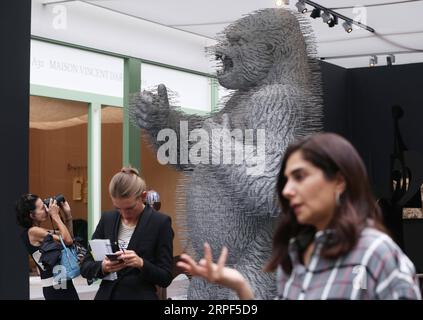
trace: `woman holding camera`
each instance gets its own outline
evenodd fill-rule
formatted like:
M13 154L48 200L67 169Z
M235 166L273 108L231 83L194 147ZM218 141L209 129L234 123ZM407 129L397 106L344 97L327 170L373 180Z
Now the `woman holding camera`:
M60 243L60 235L65 245L69 245L73 244L72 229L72 218L70 206L65 199L58 204L55 199L50 198L48 207L37 195L31 194L25 194L20 197L16 204L17 222L24 229L21 235L28 252L35 262L40 274L43 288L43 293L45 300L80 300L71 279L59 285L53 285L53 270L44 266L40 261L41 255L40 248L47 236L51 235L54 241ZM41 227L41 224L46 221L49 217L56 226L58 230L51 230ZM60 213L61 210L63 214L63 222Z

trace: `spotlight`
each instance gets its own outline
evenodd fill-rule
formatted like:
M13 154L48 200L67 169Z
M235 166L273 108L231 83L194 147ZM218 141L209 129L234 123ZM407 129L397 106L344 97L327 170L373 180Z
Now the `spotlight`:
M302 13L306 13L307 11L307 9L304 2L302 1L298 1L295 6L296 6L299 12Z
M364 29L372 33L376 33L374 29L358 21L345 16L337 12L333 9L327 8L321 5L311 1L305 0L298 0L294 3L298 11L303 14L308 11L307 6L310 6L311 13L309 17L315 19L321 17L324 23L328 24L330 28L338 25L340 18L343 22L343 27L347 33L351 33L355 28L353 28L353 24L358 28ZM275 0L277 5L281 7L282 3L288 4L291 2L288 0ZM336 9L342 9L341 7Z
M388 66L392 66L393 63L395 63L395 56L392 54L388 55L386 58L387 64Z
M328 22L328 26L332 28L333 27L338 24L338 17L336 16L334 16L333 19L332 19Z
M315 19L321 16L321 10L317 8L313 9L310 15L311 18Z
M351 33L353 29L351 23L346 21L342 24L343 27L347 33Z
M377 56L374 55L370 57L369 62L369 66L372 67L376 66L378 62L378 60Z
M332 16L326 11L324 11L321 15L321 16L323 20L323 22L328 24L331 23L332 19Z

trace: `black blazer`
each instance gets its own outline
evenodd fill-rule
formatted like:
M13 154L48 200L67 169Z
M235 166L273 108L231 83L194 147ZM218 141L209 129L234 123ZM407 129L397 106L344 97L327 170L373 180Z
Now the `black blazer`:
M96 300L105 300L111 299L115 300L158 299L155 285L162 287L166 287L172 282L173 252L173 238L174 234L171 225L171 218L168 216L156 211L149 206L146 206L140 218L128 245L128 250L134 250L144 261L144 265L141 269L130 267L125 268L118 272L118 279L113 281L107 280L103 280L95 297ZM104 212L91 239L110 239L112 246L113 252L118 251L118 233L121 219L118 211ZM101 265L102 261L94 261L91 254L87 254L81 266L81 272L82 276L88 279L102 278L105 276L102 271Z

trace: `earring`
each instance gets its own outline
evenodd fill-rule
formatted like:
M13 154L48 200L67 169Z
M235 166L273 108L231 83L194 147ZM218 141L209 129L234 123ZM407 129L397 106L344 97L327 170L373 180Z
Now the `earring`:
M340 196L341 198L341 194L340 192L336 192L336 206L340 206L341 205L341 201Z

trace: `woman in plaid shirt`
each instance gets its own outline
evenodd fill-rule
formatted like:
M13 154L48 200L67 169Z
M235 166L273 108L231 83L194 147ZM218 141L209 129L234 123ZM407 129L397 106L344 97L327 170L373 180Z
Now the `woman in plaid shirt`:
M356 150L347 140L335 134L321 133L304 139L288 147L283 159L277 183L277 189L283 213L273 239L273 253L269 263L264 267L266 271L277 271L278 299L422 299L414 267L412 263L386 233L382 223L381 213L372 195L364 165ZM200 276L210 281L234 289L241 299L254 299L253 291L243 276L237 270L224 266L228 252L224 247L217 263L212 263L212 254L209 245L205 244L205 257L198 264L188 255L182 255L178 265L194 276Z

